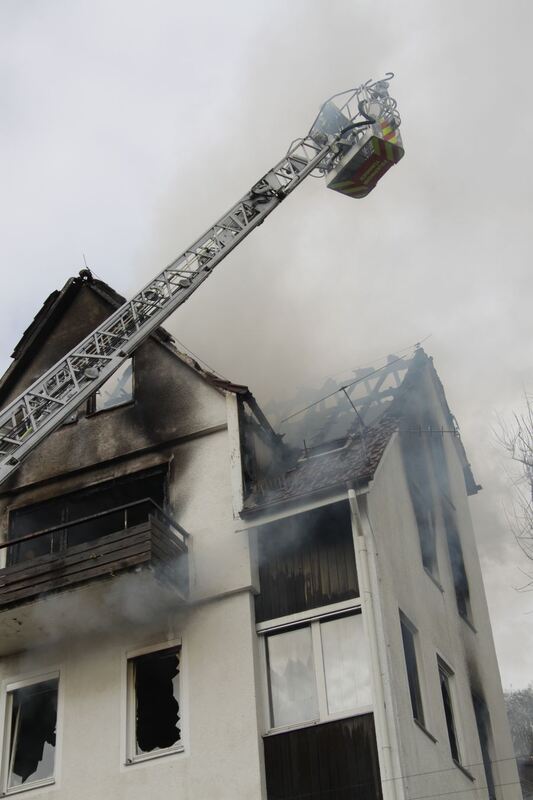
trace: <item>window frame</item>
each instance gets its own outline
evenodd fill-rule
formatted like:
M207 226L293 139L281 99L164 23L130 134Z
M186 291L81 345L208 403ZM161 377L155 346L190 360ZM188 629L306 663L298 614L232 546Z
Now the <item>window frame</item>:
M457 509L451 499L443 492L441 505L442 517L446 540L446 547L450 574L456 602L458 615L476 632L474 625L472 611L469 575L466 566L462 538L457 518ZM462 576L464 583L461 591L459 585L459 580ZM464 609L460 606L464 604Z
M181 636L171 640L125 652L125 730L123 764L127 767L162 757L184 753L186 749L185 741L186 729L186 709L184 685L186 681L186 670L184 666L184 650ZM136 753L136 701L134 673L134 660L142 656L174 649L179 649L179 685L178 698L180 717L180 738L177 743L167 748L158 749L151 752L139 754Z
M29 566L35 559L20 560L10 555L11 548L16 548L17 538L11 538L14 516L19 512L41 507L49 502L62 502L61 520L56 527L59 529L51 533L51 544L50 551L42 555L67 556L69 549L67 538L68 523L75 525L82 517L69 518L68 510L74 499L93 494L103 493L113 489L117 485L131 487L135 481L139 482L161 477L162 495L161 507L165 511L169 477L169 461L164 461L159 464L131 473L124 474L99 480L92 484L85 484L68 490L58 495L20 505L15 504L6 509L7 521L4 536L4 541L9 544L0 555L0 568L19 565L25 563ZM139 499L150 499L150 497Z
M400 608L399 612L400 630L408 690L409 702L413 719L418 726L428 733L426 726L426 701L425 694L423 690L423 671L421 667L421 661L419 632L416 627ZM417 693L420 705L421 719L416 716L411 693L411 683L407 661L407 656L403 634L404 627L411 635L415 661Z
M55 784L57 780L61 741L60 737L62 716L62 696L60 674L59 670L52 671L14 680L5 681L2 688L2 718L0 728L2 735L0 775L0 796L9 796ZM43 683L52 680L57 680L56 742L54 753L54 767L52 776L9 788L8 784L10 771L11 727L13 703L13 695L15 691Z
M438 436L438 430L436 426L436 434L429 437L430 455L434 478L438 492L441 520L445 536L447 556L459 616L476 632L473 621L469 577L464 555L463 540L458 518L457 509L453 501L453 490L447 452L447 446L443 435ZM463 580L463 587L459 586Z
M128 357L131 362L131 369L132 373L131 380L131 397L127 400L105 408L97 409L97 393L101 390L98 389L89 396L85 405L85 416L91 418L98 415L131 405L135 403L136 390L135 371L135 355ZM124 364L129 360L125 359ZM100 388L103 388L104 384Z
M359 598L355 601L350 600L297 613L287 616L258 623L256 627L259 643L262 672L262 682L263 736L269 736L323 724L334 721L372 713L374 706L373 702L332 713L328 712L326 678L320 627L321 623L338 618L350 616L360 616L363 622L361 602ZM312 650L317 694L318 716L311 720L296 722L292 724L276 726L272 725L270 688L269 681L269 670L266 640L269 635L306 627L311 629ZM370 653L368 653L368 663L370 675L370 688L373 695L373 686Z
M420 556L422 567L426 573L436 584L442 592L440 573L441 566L439 562L438 547L438 494L436 490L436 481L431 450L423 439L421 432L404 432L405 439L401 443L403 470L416 527ZM414 436L418 437L418 450L413 449ZM421 469L424 473L424 478L420 473ZM430 563L426 563L430 554ZM429 533L429 537L425 537L425 533Z
M439 692L442 714L443 713L446 732L446 739L450 756L454 764L466 772L462 764L463 752L463 744L460 732L460 722L458 712L459 704L457 700L457 695L455 674L453 670L441 656L437 653L436 657L437 661L439 686ZM453 755L449 732L448 722L446 715L442 693L441 674L445 677L450 700L453 728L457 751L457 758Z

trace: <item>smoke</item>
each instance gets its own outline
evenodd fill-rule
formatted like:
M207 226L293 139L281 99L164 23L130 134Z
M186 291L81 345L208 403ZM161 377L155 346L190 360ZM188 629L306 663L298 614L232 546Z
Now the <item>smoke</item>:
M35 640L48 646L66 638L70 641L96 635L105 635L112 638L118 631L152 629L156 619L163 629L172 612L174 624L184 609L175 587L186 587L186 577L183 572L186 566L185 561L176 565L175 584L155 578L152 570L144 569L116 576L111 580L98 581L87 587L49 595L32 605L28 617L25 621L25 628L36 630Z
M3 209L2 263L9 269L9 297L1 322L2 360L45 296L79 268L83 251L95 272L128 296L184 248L283 155L291 139L305 133L321 101L334 92L392 69L398 74L390 87L402 114L406 156L363 202L347 200L310 178L226 261L168 324L172 332L221 373L249 385L261 401L292 395L300 384L321 385L325 376L366 364L432 334L430 347L483 493L473 500L485 577L503 665L517 685L526 682L532 666L516 656L516 642L523 641L527 597L515 598L517 554L500 505L505 493L502 456L490 440L495 415L506 416L531 380L531 277L528 236L531 153L525 144L533 110L525 98L533 7L528 2L513 0L510 5L412 0L397 4L364 0L298 0L251 4L232 0L220 6L157 2L103 4L42 3L36 15L13 3L2 4L3 83L2 152L11 189Z

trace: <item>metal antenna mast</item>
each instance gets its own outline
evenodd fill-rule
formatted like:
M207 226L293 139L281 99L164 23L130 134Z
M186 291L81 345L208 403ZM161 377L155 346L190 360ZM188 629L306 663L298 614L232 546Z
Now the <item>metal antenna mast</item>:
M324 103L307 136L293 142L285 156L255 184L235 205L142 289L0 412L0 483L6 479L46 436L58 427L115 372L127 357L184 302L193 294L218 264L288 196L311 173L329 176L329 187L353 197L361 197L369 193L387 169L404 155L399 132L400 121L395 102L388 94L389 73L384 80L366 83L354 89L335 95Z

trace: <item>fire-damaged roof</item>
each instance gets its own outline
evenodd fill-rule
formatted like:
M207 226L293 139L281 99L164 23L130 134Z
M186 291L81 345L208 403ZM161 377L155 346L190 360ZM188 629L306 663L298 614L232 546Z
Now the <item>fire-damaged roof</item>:
M104 282L93 277L89 270L83 270L80 276L69 278L62 289L53 291L46 299L15 347L12 354L13 361L0 380L0 401L1 403L12 382L23 370L35 347L53 328L59 318L70 305L83 285L88 287L110 306L110 313L125 302L125 298ZM201 376L214 387L241 395L250 396L248 387L233 383L203 368L194 358L176 349L172 335L161 326L150 335L173 352L176 357Z
M366 483L372 478L388 443L399 423L391 417L368 429L363 434L349 436L344 444L329 451L301 456L295 465L279 476L258 483L257 488L245 499L244 512L258 511L267 507L338 487L345 488L348 483Z
M159 328L150 336L216 389L238 394L245 495L243 514L251 514L310 495L342 488L349 484L365 484L372 479L394 432L421 424L431 427L431 423L425 415L428 407L428 387L444 413L447 429L452 435L463 467L468 494L473 494L478 490L441 383L431 360L420 347L411 358L389 356L386 364L376 369L368 368L356 370L353 380L339 385L330 379L320 396L300 411L287 414L287 405L280 416L285 416L284 425L272 427L246 386L233 383L204 368L193 358L178 350L170 333L163 328ZM55 329L58 322L82 291L91 291L103 301L102 315L107 305L110 313L124 303L124 298L104 282L93 277L88 269L76 277L70 278L61 290L53 292L45 301L15 347L12 364L0 379L0 406L14 388L43 342ZM254 433L260 434L261 445L254 444Z
M350 383L350 393L342 386L327 396L334 397L338 392L347 401L329 408L325 407L322 400L311 404L305 411L312 410L310 431L314 443L318 434L322 437L317 445L310 447L305 439L289 466L281 473L258 481L245 500L243 514L251 514L321 492L345 489L347 485L364 485L372 479L388 444L395 431L412 430L416 420L425 418L419 411L424 407L424 377L429 377L445 416L448 432L452 434L463 466L466 486L469 495L477 492L480 488L476 483L453 417L448 406L443 387L430 358L420 347L411 359L400 359L390 355L386 365L376 370L365 370ZM341 430L345 434L338 438L324 437L324 429L335 436ZM296 430L300 437L305 431L305 426L300 422ZM289 431L288 438L294 444L294 431ZM355 384L358 390L351 394ZM322 415L319 407L322 403Z

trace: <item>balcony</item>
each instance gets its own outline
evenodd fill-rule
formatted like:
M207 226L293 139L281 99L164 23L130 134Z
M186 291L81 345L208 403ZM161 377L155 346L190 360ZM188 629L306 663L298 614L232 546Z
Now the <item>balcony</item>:
M2 622L3 613L62 592L130 572L148 572L175 602L184 603L188 596L187 533L150 499L143 499L70 522L41 530L0 545L0 549L8 549L7 566L0 570L0 632L4 632ZM9 614L10 621L14 620L20 628L23 624L17 610L17 619ZM50 552L43 555L33 555L43 551L43 547Z

